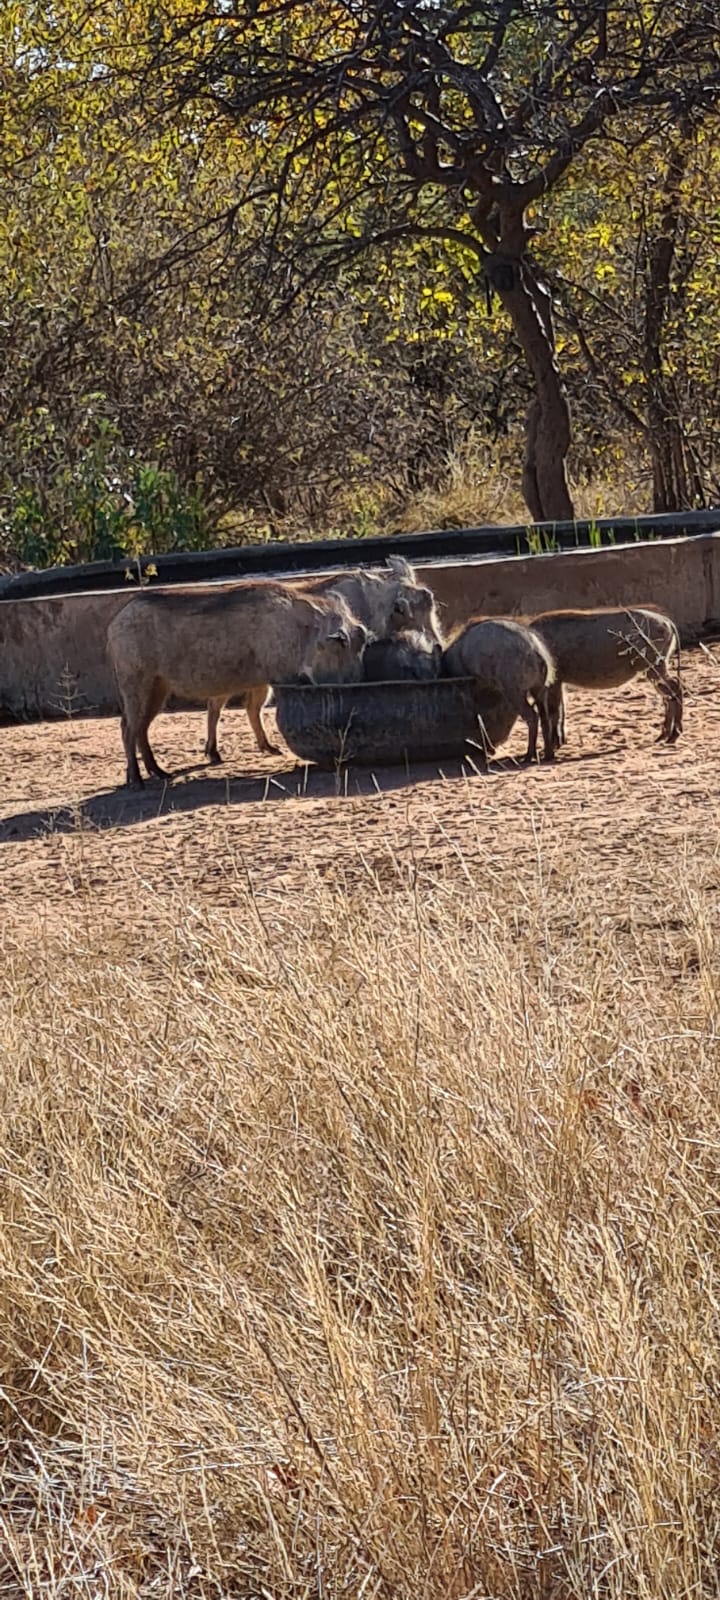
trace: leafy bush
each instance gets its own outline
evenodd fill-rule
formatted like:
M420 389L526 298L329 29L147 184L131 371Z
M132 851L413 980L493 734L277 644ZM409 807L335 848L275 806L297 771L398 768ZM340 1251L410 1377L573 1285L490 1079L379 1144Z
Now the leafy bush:
M39 407L5 443L0 510L0 558L7 566L34 566L121 559L171 550L204 548L209 539L201 484L182 486L176 472L151 461L141 461L122 439L118 424L104 413L105 396L96 393L84 401L84 419L70 419L69 431L62 429L47 407Z

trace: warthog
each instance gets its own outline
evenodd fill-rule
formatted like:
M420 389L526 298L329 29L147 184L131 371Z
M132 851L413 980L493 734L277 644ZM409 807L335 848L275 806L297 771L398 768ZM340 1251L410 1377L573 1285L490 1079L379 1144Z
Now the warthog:
M297 679L361 678L362 655L368 634L339 595L309 597L280 583L261 583L201 597L192 591L148 594L133 599L113 619L108 630L108 650L116 678L122 708L121 727L127 762L127 783L138 786L142 781L136 752L138 746L149 775L166 778L149 745L148 730L170 693L192 701L246 694L269 684Z
M341 595L354 615L376 639L384 639L399 631L411 629L440 644L442 640L432 590L417 583L413 567L404 558L390 557L386 571L377 572L361 569L325 574L291 583L292 591L315 597ZM262 722L261 714L268 692L268 684L256 687L243 701L259 749L264 753L277 753L277 748L268 741ZM205 753L212 764L219 764L222 759L218 749L217 734L219 719L229 696L211 698L208 705L207 735Z
M554 754L548 706L548 692L554 680L554 665L549 650L531 628L510 619L471 619L451 641L444 654L444 670L452 677L475 677L482 690L496 693L528 726L528 743L525 761L529 763L536 759L538 723L542 726L545 759L552 761Z
M564 683L589 688L611 688L621 686L639 674L646 674L664 701L664 717L658 740L673 744L682 730L683 697L679 674L680 641L676 625L668 615L653 606L550 611L533 618L530 626L546 645L555 663L555 680L549 692L549 708L555 749L566 742ZM673 675L668 668L674 656L677 661L677 672Z
M442 663L442 647L439 642L415 630L403 630L390 637L372 640L366 647L363 660L365 678L369 681L378 681L435 679L440 675Z

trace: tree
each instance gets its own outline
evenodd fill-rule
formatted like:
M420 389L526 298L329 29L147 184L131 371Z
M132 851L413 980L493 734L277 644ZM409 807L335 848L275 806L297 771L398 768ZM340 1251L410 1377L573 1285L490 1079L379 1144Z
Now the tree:
M551 295L538 265L533 208L547 207L587 148L630 124L638 142L659 131L679 129L697 112L716 108L720 83L720 28L714 0L600 0L248 0L234 0L212 9L189 2L176 26L168 26L143 75L144 89L159 83L164 106L194 104L235 126L266 171L274 167L273 196L264 216L265 284L281 282L288 293L368 248L395 248L401 240L435 239L443 245L461 273L482 277L481 292L502 302L531 372L535 392L528 412L523 491L534 520L559 519L574 514L565 471L571 431L568 402L557 358Z
M152 119L116 63L141 64L157 40L153 7L116 1L91 9L80 0L58 0L53 8L20 0L0 15L0 72L8 104L0 129L0 565L132 554L136 542L157 552L171 544L224 536L219 525L228 512L258 510L272 521L303 485L303 512L322 514L334 485L385 472L402 457L409 429L408 407L397 407L387 375L357 344L351 310L331 285L279 327L250 314L259 272L255 234L245 221L271 192L238 141L218 138L191 105L180 118ZM365 460L369 429L378 445Z
M564 327L572 329L588 370L591 407L612 426L613 413L645 447L651 466L653 510L661 512L716 503L719 491L718 462L720 451L715 280L717 268L717 199L720 165L712 124L699 113L637 148L630 135L604 155L602 190L588 170L582 190L576 189L565 209L562 238L555 240L555 255L566 263L556 291L562 299Z
M0 565L103 558L233 537L243 528L368 527L379 504L442 473L448 452L480 420L504 418L516 388L506 384L502 396L477 357L479 332L485 350L490 329L449 293L449 273L432 240L396 247L395 268L368 255L356 257L338 283L321 283L280 318L274 316L289 284L268 271L266 237L277 181L278 153L266 135L239 140L196 99L168 116L153 115L147 64L187 10L180 0L164 12L144 0L88 8L82 0L17 0L0 15L0 71L8 102L0 133Z

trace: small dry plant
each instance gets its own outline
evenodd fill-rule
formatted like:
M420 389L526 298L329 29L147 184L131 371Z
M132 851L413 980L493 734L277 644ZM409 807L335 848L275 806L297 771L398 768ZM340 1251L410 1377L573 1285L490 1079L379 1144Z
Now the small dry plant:
M591 857L547 871L542 859L511 892L485 862L458 861L445 875L398 863L393 881L330 888L312 878L302 893L264 902L240 876L232 914L181 901L145 927L123 928L100 916L32 946L4 939L0 1086L0 1411L1 1415L0 1592L3 1596L263 1597L267 1600L527 1600L534 1596L659 1600L716 1594L720 1487L718 988L717 926L708 910L719 840L651 878L642 872L604 899Z

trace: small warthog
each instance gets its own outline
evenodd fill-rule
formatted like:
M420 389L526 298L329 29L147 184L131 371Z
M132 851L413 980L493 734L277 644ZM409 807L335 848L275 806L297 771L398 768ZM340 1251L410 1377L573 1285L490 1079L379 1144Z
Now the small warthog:
M525 761L529 763L536 758L538 723L542 726L545 759L552 760L554 755L548 706L548 692L554 680L554 666L549 650L531 628L510 619L471 619L451 641L444 654L444 670L452 677L474 677L482 689L499 695L502 701L524 720L528 728L528 743Z
M566 742L564 683L592 689L618 687L640 674L646 674L664 701L664 715L659 740L673 744L682 730L683 697L679 674L680 641L676 625L668 615L653 606L550 611L533 618L530 625L549 650L555 663L555 680L549 693L549 708L555 749ZM674 656L677 670L673 675L669 669Z
M385 639L399 631L412 630L438 643L442 642L432 591L418 583L412 566L404 558L390 557L387 570L377 572L360 569L325 574L291 583L292 591L315 597L341 595L354 615L377 640ZM260 714L268 694L268 685L259 685L243 701L259 749L264 753L277 753L277 748L268 742ZM217 740L218 722L228 697L211 698L208 707L207 734L205 753L212 765L221 763Z
M116 678L122 708L121 727L127 762L127 782L133 786L142 783L136 752L138 746L149 775L166 778L149 745L148 730L170 693L190 701L226 698L294 679L360 678L367 633L339 595L311 597L291 590L283 583L251 583L217 594L198 594L191 591L146 594L133 599L113 619L108 630L108 650Z
M373 640L366 647L363 660L365 678L370 681L416 680L435 679L440 675L443 655L441 643L416 630L403 630L390 637Z

